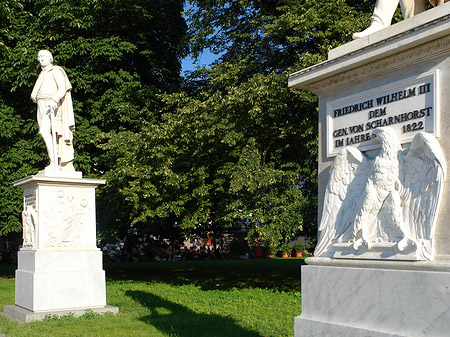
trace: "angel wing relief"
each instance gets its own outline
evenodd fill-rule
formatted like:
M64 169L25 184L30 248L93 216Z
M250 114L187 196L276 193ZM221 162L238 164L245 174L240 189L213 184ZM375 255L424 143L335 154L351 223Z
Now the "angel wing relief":
M373 130L372 139L380 144L381 148L379 153L374 159L370 159L354 147L344 148L336 157L331 167L330 176L325 194L323 212L319 229L319 236L314 255L339 258L418 260L434 260L433 242L437 218L446 172L446 165L443 152L437 140L431 134L420 132L414 137L407 152L403 152L398 138L393 128L384 127Z

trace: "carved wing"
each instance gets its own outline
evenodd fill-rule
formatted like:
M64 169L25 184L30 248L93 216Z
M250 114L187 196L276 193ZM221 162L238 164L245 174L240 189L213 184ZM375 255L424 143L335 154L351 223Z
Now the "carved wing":
M314 255L317 256L325 255L333 241L342 242L351 239L352 228L355 218L355 211L356 199L362 192L367 179L372 161L363 155L358 149L351 147L347 147L340 151L333 163L330 172L330 177L326 189L322 216L319 228L319 236Z
M432 246L437 218L446 172L446 164L444 155L439 143L431 134L420 132L413 139L408 153L400 163L400 179L403 186L402 196L403 208L403 218L405 225L409 227L411 238L416 241L418 248L418 256L429 260L433 260L433 251Z

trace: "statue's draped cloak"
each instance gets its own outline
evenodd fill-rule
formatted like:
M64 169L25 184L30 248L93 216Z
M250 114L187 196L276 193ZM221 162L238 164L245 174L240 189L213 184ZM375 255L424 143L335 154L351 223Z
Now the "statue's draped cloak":
M63 75L64 79L65 93L58 103L58 108L56 118L56 125L53 126L58 137L58 156L61 160L61 163L66 163L72 161L74 157L74 153L72 141L73 141L73 134L75 127L75 123L72 103L71 92L72 87L69 81L68 77L63 68L54 65L42 70L34 86L31 96L32 100L36 102L38 98L38 94L46 75L59 70Z

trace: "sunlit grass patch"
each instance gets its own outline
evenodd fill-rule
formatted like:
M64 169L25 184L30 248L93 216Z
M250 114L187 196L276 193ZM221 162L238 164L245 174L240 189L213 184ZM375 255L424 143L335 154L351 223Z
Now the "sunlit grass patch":
M245 261L235 260L233 261L212 261L126 264L106 265L107 276L107 303L120 308L119 315L100 315L90 312L79 318L67 316L58 319L52 318L43 321L20 325L0 316L0 331L8 336L26 337L43 336L47 337L58 336L170 336L190 337L213 336L217 337L240 336L293 336L294 317L299 315L301 311L299 285L299 270L302 260L273 260ZM14 304L14 279L0 278L0 299L3 304ZM285 280L286 284L279 284Z

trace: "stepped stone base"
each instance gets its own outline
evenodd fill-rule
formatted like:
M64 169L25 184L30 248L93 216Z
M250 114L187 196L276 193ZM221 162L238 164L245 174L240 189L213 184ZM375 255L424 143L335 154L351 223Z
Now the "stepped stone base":
M372 262L348 261L339 260L337 264L333 265L334 260L321 258L309 258L307 266L302 266L302 315L295 318L295 337L318 337L337 336L341 337L390 336L414 337L423 336L449 336L450 326L450 263L424 262L384 262L376 261Z
M102 307L84 308L74 308L62 310L54 310L39 312L34 312L21 307L16 305L9 305L4 307L4 312L0 314L1 315L9 318L19 322L20 323L25 323L42 320L48 317L70 315L77 317L84 315L88 311L92 311L96 313L103 314L109 312L117 314L119 310L118 307L111 306L107 305Z

